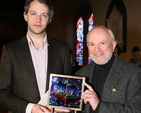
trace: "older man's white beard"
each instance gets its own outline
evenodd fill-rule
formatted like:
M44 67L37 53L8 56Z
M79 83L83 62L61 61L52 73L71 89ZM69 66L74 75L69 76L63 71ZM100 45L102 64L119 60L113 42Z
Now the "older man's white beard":
M111 58L113 54L112 52L109 56L109 57L106 58L103 62L99 62L96 60L95 60L91 57L94 62L99 65L103 65L107 63Z

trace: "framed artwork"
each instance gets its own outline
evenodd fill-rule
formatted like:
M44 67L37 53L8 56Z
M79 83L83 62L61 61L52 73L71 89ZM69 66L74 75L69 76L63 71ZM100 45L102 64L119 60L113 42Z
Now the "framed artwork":
M122 53L126 52L127 46L126 48L127 44L127 15L126 8L123 2L119 0L120 1L114 2L117 0L112 0L107 11L106 18L106 26L110 29L111 29L114 35L118 45L120 48Z
M66 75L56 74L50 74L50 79L49 88L48 92L49 90L48 102L49 100L48 105L48 106L54 108L61 108L73 110L80 111L82 110L82 99L81 97L84 90L84 85L82 85L85 81L85 77L75 76Z

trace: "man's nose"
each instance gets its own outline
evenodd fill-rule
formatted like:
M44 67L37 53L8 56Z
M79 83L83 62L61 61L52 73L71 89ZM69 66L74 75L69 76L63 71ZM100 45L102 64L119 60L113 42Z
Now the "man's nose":
M41 20L41 16L39 14L37 17L37 21L40 22Z
M96 45L95 48L96 51L99 51L100 49L99 45Z

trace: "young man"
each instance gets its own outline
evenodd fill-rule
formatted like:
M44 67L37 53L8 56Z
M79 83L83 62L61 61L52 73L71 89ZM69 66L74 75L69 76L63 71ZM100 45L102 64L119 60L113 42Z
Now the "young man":
M89 78L89 83L85 83L86 88L87 88L83 94L84 103L86 104L85 106L84 113L141 113L141 69L138 67L134 65L127 62L125 62L121 60L117 57L115 57L114 52L113 54L116 44L116 42L113 34L112 31L103 26L96 26L88 33L87 38L87 44L89 52L89 54L93 61L92 63L87 65L83 67L77 72L75 74L77 75L84 76Z
M141 60L140 55L141 49L138 47L136 46L132 48L132 57L129 62L130 63L132 63L140 67L141 67Z
M8 44L4 45L1 59L0 76L0 104L9 110L14 113L43 113L51 111L47 106L43 106L37 104L42 97L48 89L49 79L50 73L63 74L72 74L70 58L69 48L66 44L51 38L47 36L46 29L47 25L50 23L53 16L53 7L51 2L47 0L26 0L24 9L24 18L27 22L28 30L26 36L19 40L12 42ZM55 111L67 112L70 110L65 110L55 109Z

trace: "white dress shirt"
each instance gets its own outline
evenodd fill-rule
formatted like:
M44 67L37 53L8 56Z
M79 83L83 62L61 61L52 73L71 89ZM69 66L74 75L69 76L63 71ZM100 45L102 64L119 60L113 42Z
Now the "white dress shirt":
M40 94L41 99L45 93L46 87L47 70L48 56L48 45L47 38L47 34L45 35L42 46L38 49L35 48L33 43L29 36L28 35L27 33L27 38L29 46L32 59L33 63L36 76L37 83L38 85L38 87ZM29 103L26 109L26 113L31 113L31 110L34 104L33 103Z

